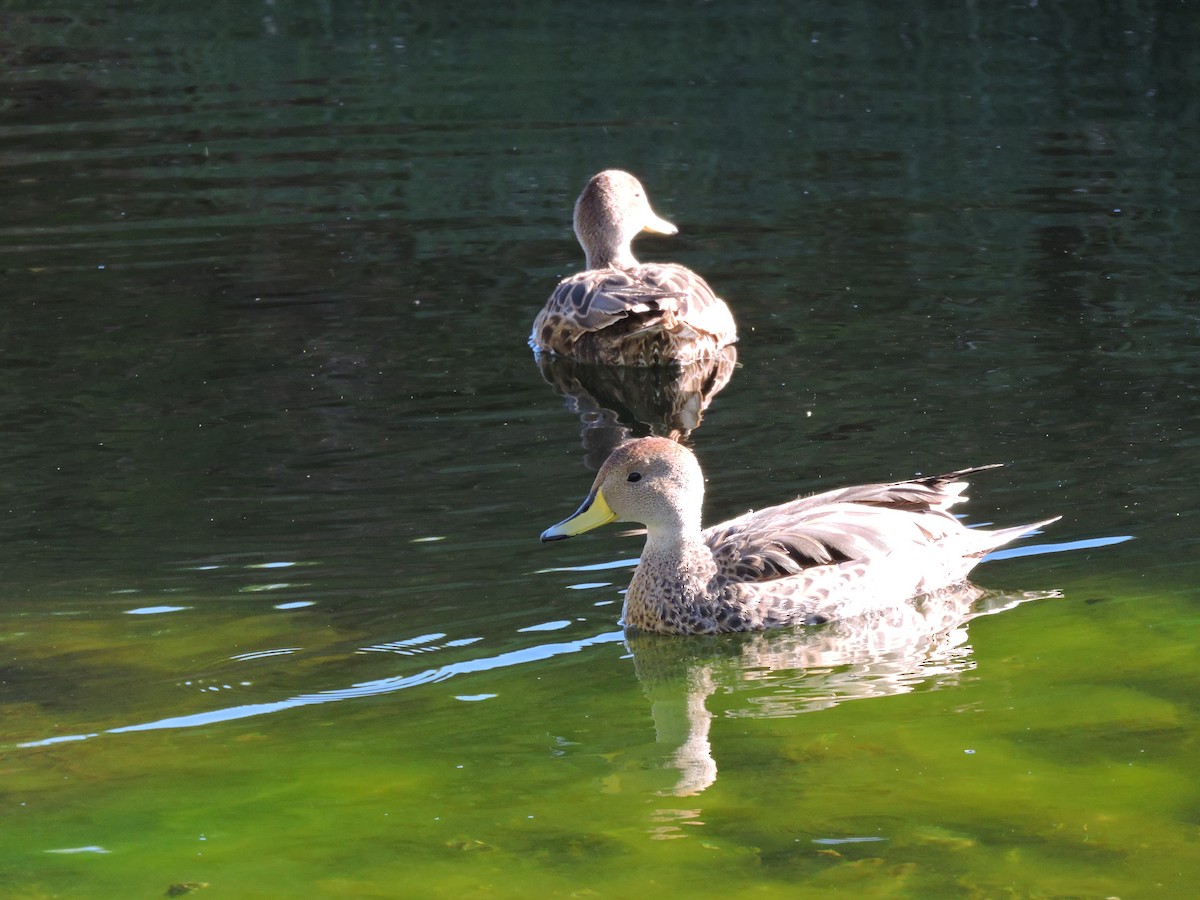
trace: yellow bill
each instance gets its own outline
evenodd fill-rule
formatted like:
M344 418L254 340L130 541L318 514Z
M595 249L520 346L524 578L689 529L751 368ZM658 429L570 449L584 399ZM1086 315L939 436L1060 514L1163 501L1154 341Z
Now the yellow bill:
M570 517L544 531L541 536L542 542L564 539L593 529L616 520L617 516L611 509L605 499L601 490L597 489L587 497L579 509Z

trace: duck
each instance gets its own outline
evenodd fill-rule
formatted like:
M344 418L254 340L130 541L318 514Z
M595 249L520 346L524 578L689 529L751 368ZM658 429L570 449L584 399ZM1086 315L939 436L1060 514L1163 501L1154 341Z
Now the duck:
M720 634L798 625L811 626L869 615L961 584L986 553L1057 521L1057 517L1032 524L991 530L965 527L948 509L965 499L966 477L1000 466L996 463L903 481L845 487L767 507L706 528L701 527L705 477L693 451L669 438L653 436L632 440L617 447L603 463L584 502L574 514L541 533L543 543L568 538L612 522L638 522L646 527L645 546L625 596L622 620L628 630L669 634Z
M528 344L536 351L596 364L638 366L686 364L716 356L722 348L738 340L733 314L702 277L684 266L670 263L639 263L632 253L632 240L643 231L667 235L677 234L679 228L653 211L642 183L629 172L610 168L591 177L574 205L573 228L585 255L586 269L561 280L534 321Z

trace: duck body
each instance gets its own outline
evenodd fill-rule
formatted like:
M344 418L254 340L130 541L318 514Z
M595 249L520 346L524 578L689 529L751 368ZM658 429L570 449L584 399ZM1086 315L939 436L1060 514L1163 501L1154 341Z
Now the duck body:
M536 350L591 363L644 366L682 364L715 357L721 349L737 340L736 324L728 307L699 275L678 264L638 262L632 252L632 239L643 230L672 235L679 229L653 212L637 178L621 170L607 170L592 177L575 204L574 229L587 258L586 270L562 279L535 320L528 343Z
M542 534L543 541L572 536L610 521L639 521L647 526L647 543L626 595L623 617L625 626L644 631L679 634L715 634L793 625L813 625L860 616L960 584L985 554L1055 520L997 530L967 529L947 509L963 499L964 478L991 465L908 481L843 488L752 512L704 530L700 527L704 477L691 451L668 439L650 436L619 446L603 465L587 499L576 514Z

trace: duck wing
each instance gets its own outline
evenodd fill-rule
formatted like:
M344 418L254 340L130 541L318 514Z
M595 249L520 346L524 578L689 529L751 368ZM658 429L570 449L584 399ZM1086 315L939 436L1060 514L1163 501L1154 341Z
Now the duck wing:
M611 326L617 321L631 316L660 313L664 308L673 308L677 300L672 293L636 277L635 273L615 268L599 270L591 270L568 277L558 284L543 310L542 316L555 316L570 321L579 332L595 331Z
M688 337L695 338L707 337L714 338L722 345L734 342L736 338L736 325L727 304L717 296L703 278L688 268L673 264L652 263L639 266L630 273L640 284L664 298L659 307L663 315L663 326L671 330L686 332Z
M965 477L997 466L988 465L899 482L874 484L837 489L745 514L705 530L704 538L718 564L719 573L732 582L754 582L794 576L810 568L878 558L896 549L927 546L962 528L948 508L964 499Z
M792 574L761 581L737 581L727 576L722 587L722 602L728 618L736 618L741 629L754 629L796 624L812 625L886 613L918 596L932 596L965 583L968 574L987 552L1056 521L1057 517L1042 522L996 530L966 529L956 522L944 535L901 547L891 547L868 557L809 567Z
M583 335L619 325L633 335L664 329L692 338L704 335L720 337L722 345L736 340L736 327L729 309L700 276L683 267L670 264L643 264L630 269L610 268L585 271L564 279L558 284L534 323L530 342L561 353L557 347L546 345L555 340L573 342Z

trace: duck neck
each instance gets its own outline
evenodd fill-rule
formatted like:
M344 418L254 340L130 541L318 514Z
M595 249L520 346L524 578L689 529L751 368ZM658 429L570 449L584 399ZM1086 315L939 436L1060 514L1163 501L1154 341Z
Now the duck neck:
M624 617L625 625L649 631L678 632L689 630L684 624L710 592L711 582L717 571L716 562L699 529L663 530L649 529L645 549L626 595Z
M631 269L640 264L634 256L629 242L619 245L601 245L591 241L580 240L586 255L586 266L587 270L610 268Z

